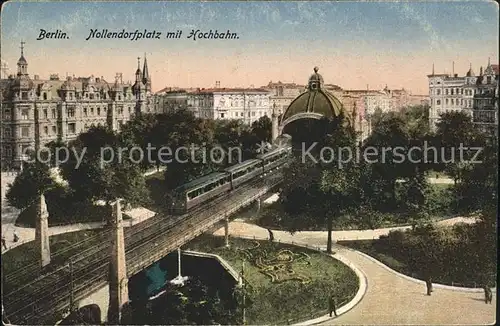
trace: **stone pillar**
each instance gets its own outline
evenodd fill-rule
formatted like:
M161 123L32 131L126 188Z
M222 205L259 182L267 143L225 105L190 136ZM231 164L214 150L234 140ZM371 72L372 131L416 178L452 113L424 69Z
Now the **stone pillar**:
M272 143L274 143L277 138L279 134L278 121L278 117L273 108L272 119Z
M122 221L122 216L120 200L117 200L113 205L113 218L111 222L112 233L109 276L109 297L108 320L108 324L119 324L121 316L121 310L124 304L129 301L128 290L128 281L126 267L124 236Z
M256 207L257 209L256 214L260 213L261 205L261 200L259 197L256 201Z
M225 246L227 249L230 245L229 244L229 220L230 219L226 218L224 223L225 235Z
M48 212L46 204L44 195L42 193L36 203L36 210L37 216L36 221L35 240L38 247L40 253L40 257L41 267L43 267L50 264L50 249L49 242L48 219Z

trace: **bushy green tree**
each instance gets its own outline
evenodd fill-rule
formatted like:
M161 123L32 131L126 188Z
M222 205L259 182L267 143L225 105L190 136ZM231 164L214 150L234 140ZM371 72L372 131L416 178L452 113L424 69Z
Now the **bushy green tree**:
M38 196L42 194L49 189L53 188L56 185L54 180L52 179L49 167L45 164L40 162L24 163L22 172L18 174L13 183L9 187L6 193L6 198L9 205L19 209L24 209L34 203Z

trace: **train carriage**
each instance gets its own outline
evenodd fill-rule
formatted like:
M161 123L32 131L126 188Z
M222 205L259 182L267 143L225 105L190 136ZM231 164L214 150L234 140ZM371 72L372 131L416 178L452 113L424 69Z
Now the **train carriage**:
M231 184L233 189L237 187L243 183L263 173L263 165L261 160L255 159L251 159L238 164L237 164L225 169L224 171L230 174L231 178Z
M223 172L215 172L197 179L178 187L179 188L174 189L172 197L172 211L176 214L183 214L192 208L201 204L209 199L230 191L231 189L231 185L230 174Z
M266 173L284 164L287 160L291 152L291 146L285 146L283 147L279 147L267 153L257 156L257 159L263 160L263 164L264 172Z

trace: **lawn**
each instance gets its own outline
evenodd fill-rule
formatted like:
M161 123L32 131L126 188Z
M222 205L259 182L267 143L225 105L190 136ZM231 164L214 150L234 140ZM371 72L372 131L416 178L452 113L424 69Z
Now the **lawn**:
M214 253L224 258L236 271L240 272L245 262L244 274L247 285L248 296L251 303L246 312L247 324L284 324L301 321L326 314L328 307L328 296L333 295L336 299L338 308L353 298L359 287L359 281L354 272L342 263L323 253L300 247L263 241L239 239L232 239L230 248L222 247L223 238L205 235L184 246L185 249Z

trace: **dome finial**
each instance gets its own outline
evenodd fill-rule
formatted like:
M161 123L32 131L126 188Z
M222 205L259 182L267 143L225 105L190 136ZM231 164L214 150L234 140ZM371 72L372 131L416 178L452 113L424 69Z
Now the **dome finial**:
M319 69L316 65L314 68L314 72L316 73L320 70Z

